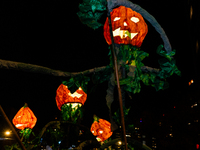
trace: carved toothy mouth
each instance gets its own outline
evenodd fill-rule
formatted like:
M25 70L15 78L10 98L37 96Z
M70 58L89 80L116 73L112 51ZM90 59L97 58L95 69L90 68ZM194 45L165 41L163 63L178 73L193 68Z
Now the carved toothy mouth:
M80 94L76 92L75 91L72 95L71 93L72 92L68 93L68 95L74 98L75 97L79 98L84 94Z
M113 37L118 36L120 36L122 38L120 39L125 38L128 36L130 39L131 37L131 41L138 33L131 33L127 30L120 30L120 28L117 28L117 29L113 31Z
M68 95L74 98L75 97L79 98L84 94L80 94L75 91L73 94L70 92L69 91ZM83 90L80 88L79 86L79 90ZM67 85L66 88L68 88Z

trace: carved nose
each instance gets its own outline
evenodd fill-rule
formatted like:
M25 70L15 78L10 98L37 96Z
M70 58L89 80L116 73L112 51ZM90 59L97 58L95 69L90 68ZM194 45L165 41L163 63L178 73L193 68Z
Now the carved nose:
M126 22L124 22L124 26L128 26Z

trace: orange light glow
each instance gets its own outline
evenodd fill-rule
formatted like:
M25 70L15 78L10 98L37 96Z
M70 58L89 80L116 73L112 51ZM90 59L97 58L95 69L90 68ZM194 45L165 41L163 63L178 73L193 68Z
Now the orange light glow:
M134 46L140 47L148 31L148 28L146 23L141 14L138 13L130 8L128 8L124 6L120 6L120 7L113 9L113 11L111 13L111 18L112 26L114 41L117 44L130 44ZM110 45L112 44L110 32L110 30L108 18L107 18L105 23L104 26L104 37L107 43Z
M5 134L6 135L8 136L12 133L10 131L6 131Z
M193 82L194 84L194 80L192 80L189 82L189 87Z
M25 106L20 109L15 116L12 121L16 128L20 129L22 130L26 128L30 128L32 129L35 125L37 121L37 119L31 109L25 104Z
M68 87L63 84L61 84L58 88L56 92L56 101L58 109L61 110L61 108L63 104L72 103L72 104L75 103L79 103L83 105L84 105L85 102L87 98L87 94L83 91L81 87L78 88L80 89L78 89L72 94L68 88Z
M97 136L97 140L100 142L104 141L109 138L112 134L111 130L111 126L110 122L107 121L103 119L99 119L99 122L95 121L94 122L92 125L90 130L94 136Z

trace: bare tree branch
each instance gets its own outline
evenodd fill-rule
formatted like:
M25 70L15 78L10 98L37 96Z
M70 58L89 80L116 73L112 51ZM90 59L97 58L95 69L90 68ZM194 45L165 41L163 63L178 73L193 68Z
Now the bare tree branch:
M82 72L66 72L58 70L55 70L50 68L37 65L30 64L26 63L12 61L4 60L0 59L0 68L5 69L12 70L16 70L20 71L29 72L45 74L53 76L62 77L70 77L75 76L81 74L86 75L95 72L103 71L106 67L106 66L99 67L91 69L86 70ZM159 72L159 69L153 68L147 66L143 66L142 68L141 66L141 70L145 72Z
M68 77L75 76L79 74L85 74L83 75L89 74L95 72L103 71L106 67L106 66L95 68L83 71L84 72L64 72L59 70L55 70L50 68L37 65L30 64L26 63L12 61L4 60L0 59L0 68L5 69L17 70L27 72L39 73L44 74L60 77Z

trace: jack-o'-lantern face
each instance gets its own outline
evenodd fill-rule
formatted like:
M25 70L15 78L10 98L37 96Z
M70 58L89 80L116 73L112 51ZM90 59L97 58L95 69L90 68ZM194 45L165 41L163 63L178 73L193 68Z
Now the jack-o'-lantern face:
M85 102L87 98L87 94L83 91L81 87L78 88L80 89L78 89L72 94L68 88L68 87L63 84L61 84L58 88L56 92L56 101L58 109L61 110L62 105L65 104L71 104L73 108L74 107L75 107L79 106L84 105Z
M113 31L114 42L117 44L130 44L134 46L140 47L148 31L148 29L147 25L144 20L142 16L138 13L129 8L127 8L124 6L120 6L120 7L113 9L113 11L111 13L112 33ZM109 23L107 18L105 23L104 26L104 36L106 40L109 45L112 44L110 33Z

